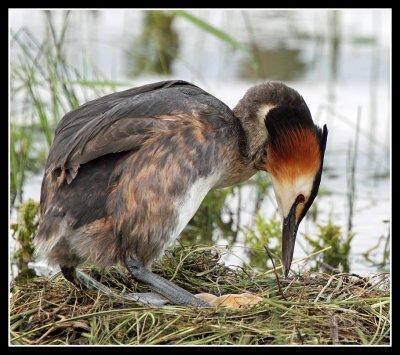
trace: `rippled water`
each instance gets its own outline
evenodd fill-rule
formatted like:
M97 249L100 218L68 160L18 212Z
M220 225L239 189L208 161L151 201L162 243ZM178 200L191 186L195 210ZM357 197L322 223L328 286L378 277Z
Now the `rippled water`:
M347 187L347 154L349 143L354 141L357 110L361 109L359 152L357 162L355 212L353 222L355 237L352 243L351 270L358 273L367 273L376 270L374 266L365 263L361 254L376 244L381 236L388 234L391 211L389 170L390 166L390 70L391 14L389 10L344 10L333 16L331 11L322 10L274 11L229 11L225 10L191 11L196 15L220 28L238 40L247 43L256 43L264 69L262 78L253 76L248 54L234 50L227 44L201 30L182 18L177 18L173 24L180 41L179 54L172 66L172 73L167 76L156 75L128 76L130 65L128 54L133 42L143 28L143 11L109 10L92 14L82 11L73 14L66 37L69 59L79 66L81 53L86 53L106 77L126 83L130 87L170 78L192 81L219 98L233 108L249 87L258 82L269 79L282 80L300 92L308 104L315 120L320 125L328 123L329 135L321 188L332 193L318 198L318 222L324 224L330 220L346 229L348 210L346 197ZM40 38L45 36L44 15L37 11L20 11L12 10L10 18L11 28L15 31L22 26L28 27ZM30 198L39 199L41 176L33 176L24 189L24 199ZM316 226L310 221L304 221L299 230L299 245L304 244L301 234L315 232ZM277 209L272 195L261 206L261 213L269 216ZM250 204L244 203L241 218L241 225L250 224L254 213L252 209L245 210ZM254 200L254 192L251 187L243 187L242 197ZM297 245L294 258L303 257L307 252ZM237 203L237 196L233 196L230 203L233 207ZM384 176L380 178L372 177L378 174ZM229 262L238 262L232 258Z

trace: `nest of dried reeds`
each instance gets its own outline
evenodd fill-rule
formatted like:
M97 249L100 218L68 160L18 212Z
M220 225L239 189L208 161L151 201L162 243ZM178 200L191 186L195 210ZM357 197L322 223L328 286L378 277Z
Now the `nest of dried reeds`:
M170 306L159 308L146 308L132 301L122 301L91 291L78 290L59 275L50 280L45 278L37 278L26 284L13 284L11 289L10 328L11 344L125 344L255 344L390 344L390 295L388 275L384 274L363 278L346 274L305 273L279 281L271 270L259 274L248 268L228 268L219 262L221 250L215 247L177 247L153 267L154 271L194 293L207 292L217 295L250 292L262 297L262 301L255 306L233 309L223 307L198 309ZM123 269L116 267L106 270L102 270L86 267L85 272L118 292L149 291L145 287L135 282Z

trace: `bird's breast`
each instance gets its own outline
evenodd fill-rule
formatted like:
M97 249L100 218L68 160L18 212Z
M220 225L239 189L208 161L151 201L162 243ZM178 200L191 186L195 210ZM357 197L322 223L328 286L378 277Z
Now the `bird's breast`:
M221 177L221 172L217 171L205 177L201 177L195 180L186 190L182 197L178 199L176 206L177 217L177 221L176 226L171 234L171 238L170 243L171 243L177 238L194 215L198 209L201 203L209 191L217 184Z

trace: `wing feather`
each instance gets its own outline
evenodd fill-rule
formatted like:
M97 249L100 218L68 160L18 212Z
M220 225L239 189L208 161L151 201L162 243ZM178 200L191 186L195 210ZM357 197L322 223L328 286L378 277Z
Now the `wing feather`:
M178 119L180 114L192 115L204 108L204 104L192 99L195 95L207 95L216 99L196 86L184 81L165 81L111 94L87 103L65 115L56 129L55 136L46 164L46 172L60 168L61 183L65 177L69 184L76 176L80 165L107 154L139 149L155 130L166 129L172 126L174 121ZM174 90L165 90L168 88L174 88Z

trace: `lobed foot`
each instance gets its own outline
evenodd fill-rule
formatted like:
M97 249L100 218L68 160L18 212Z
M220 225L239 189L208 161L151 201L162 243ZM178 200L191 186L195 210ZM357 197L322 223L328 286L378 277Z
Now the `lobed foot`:
M208 293L200 293L195 296L207 302L215 307L223 307L234 308L236 309L255 305L262 301L263 298L253 294L247 292L240 294L228 294L220 296L219 297Z

